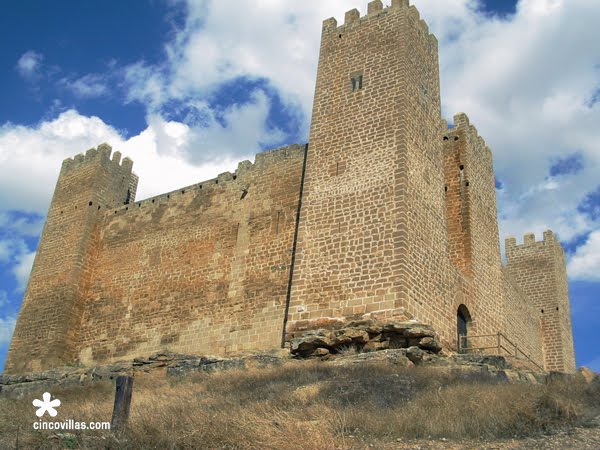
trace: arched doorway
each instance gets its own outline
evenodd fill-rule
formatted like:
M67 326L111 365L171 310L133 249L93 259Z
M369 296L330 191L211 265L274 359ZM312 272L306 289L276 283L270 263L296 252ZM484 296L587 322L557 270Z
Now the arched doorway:
M462 349L469 347L469 344L467 338L469 329L469 325L471 321L471 317L469 312L467 308L463 303L458 307L457 314L457 347L460 353L464 351Z

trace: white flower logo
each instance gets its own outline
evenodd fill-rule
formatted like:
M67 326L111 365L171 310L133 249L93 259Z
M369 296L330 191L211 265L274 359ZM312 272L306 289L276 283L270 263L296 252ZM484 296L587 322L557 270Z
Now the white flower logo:
M38 399L33 399L32 405L38 407L36 414L38 417L42 417L46 411L51 417L55 417L57 414L55 407L61 406L61 401L58 399L51 400L51 393L45 392L42 397L43 397L43 401Z

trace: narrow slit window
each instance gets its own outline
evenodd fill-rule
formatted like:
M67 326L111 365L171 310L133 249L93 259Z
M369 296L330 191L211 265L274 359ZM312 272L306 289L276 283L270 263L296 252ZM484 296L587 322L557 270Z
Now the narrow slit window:
M361 74L359 75L355 75L351 77L351 87L353 92L357 91L358 90L362 90L363 86L363 75Z

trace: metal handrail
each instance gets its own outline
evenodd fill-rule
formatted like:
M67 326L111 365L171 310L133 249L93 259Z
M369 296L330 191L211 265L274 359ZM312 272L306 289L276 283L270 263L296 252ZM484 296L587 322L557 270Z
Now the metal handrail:
M501 331L495 334L479 335L463 335L459 336L458 347L459 352L463 351L496 349L499 356L502 349L509 355L513 354L510 350L503 345L502 338L509 344L508 345L513 347L514 356L518 358L520 353L530 362L540 370L544 372L545 370L538 364L527 354L524 352L515 344L505 336ZM463 347L463 341L475 338L488 338L490 337L497 337L497 344L493 346L477 347Z

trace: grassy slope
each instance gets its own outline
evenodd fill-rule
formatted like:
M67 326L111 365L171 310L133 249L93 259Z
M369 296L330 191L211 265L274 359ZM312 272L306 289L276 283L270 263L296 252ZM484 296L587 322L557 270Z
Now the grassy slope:
M542 385L497 383L484 379L467 379L431 368L403 368L382 363L368 363L340 366L314 361L291 364L278 368L198 374L175 380L156 375L139 376L135 381L129 430L118 439L109 432L92 431L60 433L49 431L34 432L32 425L36 418L30 398L15 400L0 398L0 448L14 448L18 433L20 448L173 448L310 449L347 448L372 444L377 448L401 438L437 437L454 438L527 436L581 423L600 412L600 386L583 382L555 382L547 386ZM52 391L62 402L57 419L64 420L70 418L80 421L110 421L115 388L107 383L91 387Z

